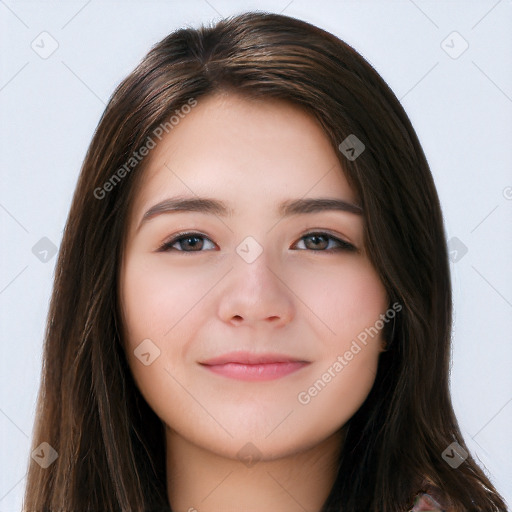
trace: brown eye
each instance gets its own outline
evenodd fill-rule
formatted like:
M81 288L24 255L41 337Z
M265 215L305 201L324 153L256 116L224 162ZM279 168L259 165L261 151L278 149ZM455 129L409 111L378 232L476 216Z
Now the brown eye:
M327 252L344 250L347 251L356 251L357 249L351 244L329 234L324 232L312 232L301 237L300 241L304 241L305 248L299 248L318 252ZM204 252L206 240L214 246L215 245L210 239L201 233L193 232L187 232L183 233L179 233L170 240L164 243L157 252L168 252L172 251L183 252ZM334 241L334 247L332 244Z
M165 242L159 250L159 252L177 251L180 252L201 252L205 245L204 240L211 240L200 233L190 232L188 233L180 233L169 241ZM178 249L174 248L175 244L182 247Z
M310 250L324 252L343 250L356 251L356 249L353 245L327 233L321 232L312 232L301 237L301 241L305 240L305 248ZM330 246L330 241L334 241L335 247Z

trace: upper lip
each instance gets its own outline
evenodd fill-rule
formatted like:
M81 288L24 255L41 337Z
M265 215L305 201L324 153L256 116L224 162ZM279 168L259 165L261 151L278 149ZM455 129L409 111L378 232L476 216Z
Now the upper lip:
M294 362L309 362L298 358L284 354L274 353L256 353L244 351L235 351L202 362L199 364L210 365L218 365L230 363L249 364L279 363Z

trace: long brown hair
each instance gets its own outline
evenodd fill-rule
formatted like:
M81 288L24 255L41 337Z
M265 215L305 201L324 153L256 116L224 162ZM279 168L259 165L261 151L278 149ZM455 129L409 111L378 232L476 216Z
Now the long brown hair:
M391 330L385 328L388 350L381 354L375 384L362 406L349 421L335 483L322 511L364 512L394 512L411 509L413 497L427 481L439 487L453 511L504 511L504 501L470 454L456 470L444 461L441 453L454 441L467 450L452 408L449 390L449 367L452 302L448 257L440 203L429 167L413 127L399 101L377 72L351 47L333 35L303 21L277 14L252 12L225 19L212 26L177 30L155 45L137 67L115 90L99 123L83 163L60 248L47 323L32 450L46 441L59 455L46 470L30 458L24 502L24 511L129 511L170 510L166 488L164 434L162 422L143 399L132 378L122 344L118 286L127 215L148 159L126 168L126 162L175 111L216 91L227 90L253 98L281 98L304 109L320 121L364 210L366 249L392 301L404 305ZM352 133L365 144L365 151L356 159L348 159L337 148Z

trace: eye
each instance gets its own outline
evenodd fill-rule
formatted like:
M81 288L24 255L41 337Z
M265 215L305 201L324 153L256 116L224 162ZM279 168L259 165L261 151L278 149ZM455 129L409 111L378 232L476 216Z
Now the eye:
M179 233L170 240L164 243L157 252L177 251L182 252L201 252L201 250L204 246L204 242L201 242L201 239L211 240L204 235L200 233L192 232L188 232L184 233ZM177 245L181 245L182 249L175 249L174 246ZM184 246L193 249L191 250L183 250Z
M302 236L298 243L304 240L307 241L311 241L311 243L305 243L306 249L310 249L317 252L348 251L356 252L357 251L356 247L349 243L325 232L311 232ZM337 247L330 246L329 240L334 242Z
M316 252L347 251L356 252L357 248L351 244L345 241L331 235L325 232L311 232L304 235L300 238L299 243L305 240L305 249L309 249ZM158 250L158 252L167 252L171 251L186 252L204 252L205 243L200 240L208 240L212 246L215 245L209 238L202 234L197 232L182 232L173 236L171 240L165 242ZM173 246L180 246L180 249L177 249ZM336 245L332 247L331 241Z

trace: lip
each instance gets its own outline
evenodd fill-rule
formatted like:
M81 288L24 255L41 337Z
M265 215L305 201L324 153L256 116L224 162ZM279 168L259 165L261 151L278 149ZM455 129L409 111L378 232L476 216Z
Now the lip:
M311 363L287 355L271 353L259 354L238 351L227 354L199 363L210 371L219 375L239 380L250 381L265 381L278 379L295 372Z
M283 362L281 363L247 364L235 363L228 363L217 365L204 365L205 368L214 373L234 379L248 381L263 381L274 380L290 374L308 365L308 362Z
M199 363L205 365L220 365L230 363L236 363L248 365L278 363L293 363L297 362L308 363L307 361L284 354L274 353L261 353L261 354L245 351L235 351Z

